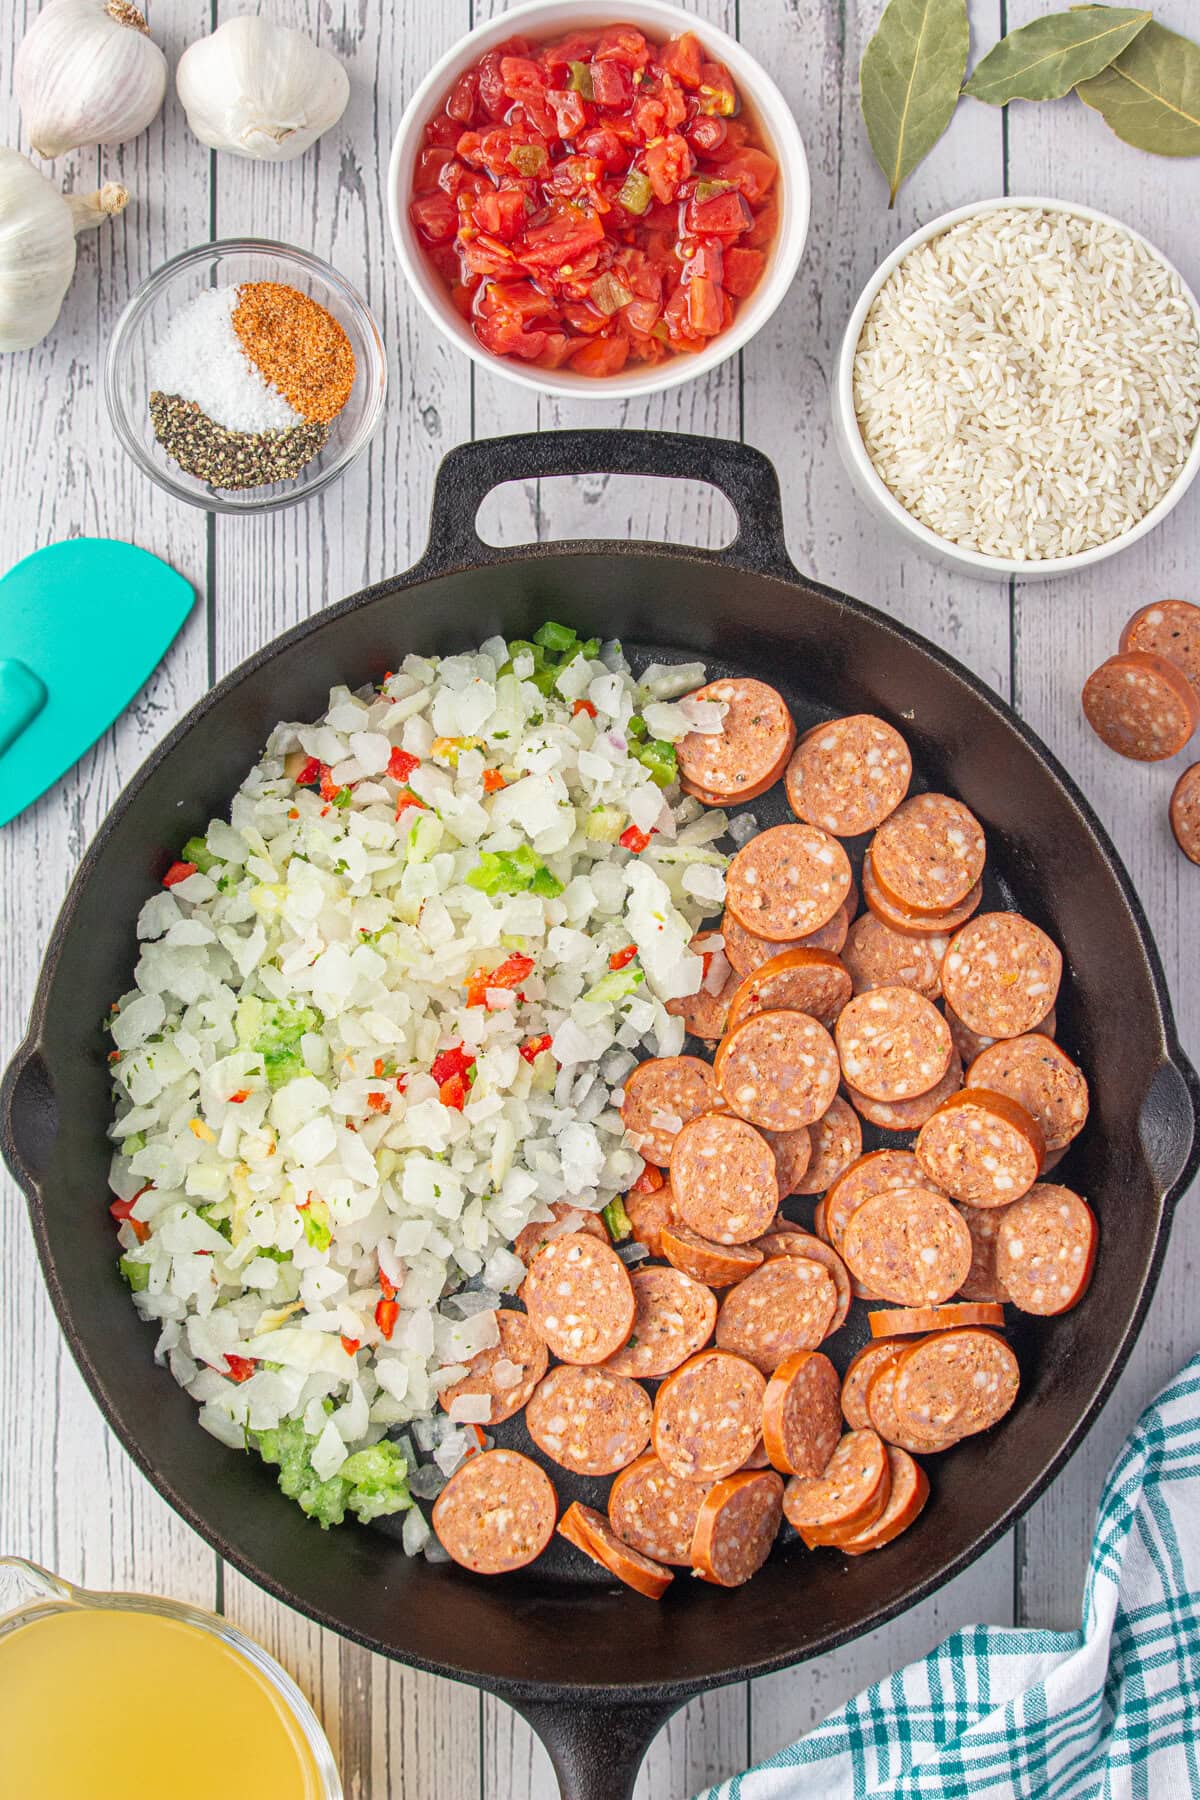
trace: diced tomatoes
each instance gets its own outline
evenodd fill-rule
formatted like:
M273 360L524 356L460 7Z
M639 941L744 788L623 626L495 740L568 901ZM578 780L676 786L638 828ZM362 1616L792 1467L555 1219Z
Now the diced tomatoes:
M415 169L409 214L430 266L479 343L490 353L552 370L564 366L595 379L617 375L630 360L644 364L700 349L727 328L762 277L778 228L778 166L741 104L729 70L706 53L702 35L688 30L659 43L634 26L582 27L543 44L513 36L459 75L437 115L427 122Z

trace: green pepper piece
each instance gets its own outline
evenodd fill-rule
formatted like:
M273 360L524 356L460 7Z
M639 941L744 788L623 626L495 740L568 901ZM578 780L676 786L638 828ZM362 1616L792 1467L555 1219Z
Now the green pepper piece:
M611 1239L615 1242L623 1241L632 1235L633 1227L620 1196L617 1196L602 1209L602 1217Z
M627 212L640 216L649 209L653 196L653 191L649 176L643 170L631 169L627 175L618 195L618 200Z
M640 742L646 739L648 735L648 728L644 719L639 715L634 714L628 721L626 725L626 738L633 742Z
M632 747L631 753L649 772L655 785L665 789L677 780L677 756L675 747L672 743L662 740L651 740Z
M130 1256L122 1256L119 1260L119 1270L122 1277L127 1283L132 1292L141 1292L147 1289L150 1277L150 1269L148 1264L133 1261Z
M568 89L579 93L587 101L594 101L594 84L590 64L578 61L571 61L568 66L569 70Z
M208 850L205 838L198 836L188 839L181 850L181 861L193 863L200 872L208 874L219 859Z
M523 178L535 178L545 171L547 164L546 152L542 146L533 144L517 144L510 149L507 160Z
M534 643L541 646L546 650L561 655L569 651L574 653L579 643L578 633L572 629L552 621L546 621L534 635Z

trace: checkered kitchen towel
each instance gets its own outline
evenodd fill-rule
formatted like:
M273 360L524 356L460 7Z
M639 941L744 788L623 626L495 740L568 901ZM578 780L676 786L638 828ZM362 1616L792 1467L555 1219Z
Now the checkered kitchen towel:
M1108 1477L1099 1506L1080 1631L1067 1633L976 1626L957 1632L927 1656L860 1694L806 1737L756 1768L709 1792L705 1800L1042 1800L1197 1800L1200 1795L1200 1359L1197 1355L1143 1414Z

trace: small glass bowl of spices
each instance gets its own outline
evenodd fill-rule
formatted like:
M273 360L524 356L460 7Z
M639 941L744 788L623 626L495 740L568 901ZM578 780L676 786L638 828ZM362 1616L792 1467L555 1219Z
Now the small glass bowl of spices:
M110 416L120 439L148 476L178 499L213 511L236 513L267 511L307 499L337 479L366 446L380 420L386 385L386 357L378 328L364 300L332 266L303 250L264 240L232 239L199 246L162 265L133 296L116 325L106 362L105 385Z

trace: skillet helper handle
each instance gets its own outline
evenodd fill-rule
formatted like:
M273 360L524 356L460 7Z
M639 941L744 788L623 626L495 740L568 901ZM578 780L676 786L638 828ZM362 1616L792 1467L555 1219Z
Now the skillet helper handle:
M651 1743L682 1702L615 1703L508 1701L526 1719L549 1753L559 1785L561 1800L632 1800L638 1774Z
M510 560L512 549L485 544L474 524L482 502L494 488L507 482L595 474L701 480L717 488L731 502L740 524L736 538L721 551L694 550L694 556L757 573L794 579L796 572L786 548L779 481L773 463L761 452L737 441L666 432L585 429L515 435L464 443L449 451L438 470L432 503L429 542L418 568L422 576L435 576L460 567Z
M1138 1135L1157 1187L1163 1191L1168 1212L1187 1190L1200 1167L1200 1076L1176 1045L1169 1059L1159 1066L1145 1095L1138 1116Z
M0 1150L5 1161L27 1195L31 1195L36 1182L47 1166L59 1129L59 1107L51 1075L38 1045L27 1040L18 1050L4 1075L0 1091Z

